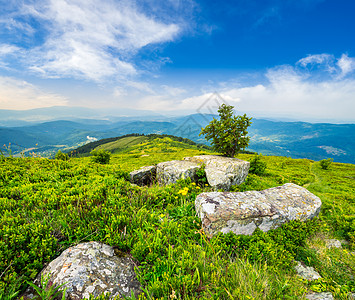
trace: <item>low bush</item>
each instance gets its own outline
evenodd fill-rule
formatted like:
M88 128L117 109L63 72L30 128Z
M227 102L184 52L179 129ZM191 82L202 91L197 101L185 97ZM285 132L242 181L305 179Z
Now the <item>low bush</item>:
M250 167L249 172L253 174L259 175L263 175L264 174L267 167L267 163L261 160L262 156L260 155L256 155L252 160L250 163Z
M60 150L56 153L55 158L55 159L60 160L66 161L70 159L69 158L68 154L61 152L61 150Z
M92 155L91 158L93 162L103 164L108 164L110 160L111 154L111 153L105 150L101 149L97 150L93 150L89 153Z
M320 165L322 169L326 170L329 169L331 164L332 164L333 160L334 159L329 158L328 159L324 159L320 161Z

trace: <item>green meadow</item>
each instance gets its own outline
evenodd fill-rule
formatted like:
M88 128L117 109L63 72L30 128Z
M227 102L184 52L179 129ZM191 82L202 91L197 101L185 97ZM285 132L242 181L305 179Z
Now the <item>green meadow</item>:
M214 153L209 149L170 137L150 137L138 136L97 145L97 149L112 150L110 163L105 165L94 163L88 156L72 157L67 161L35 157L25 158L0 157L0 299L17 299L44 266L69 247L85 241L98 241L114 246L118 255L128 255L134 259L137 265L136 273L144 291L138 299L302 299L310 291L330 291L336 299L349 299L349 292L355 293L355 164L332 163L328 170L322 169L319 162L304 159L270 156L260 156L267 167L261 175L249 174L245 182L239 186L232 187L234 191L261 190L291 182L305 187L320 198L323 204L319 217L305 223L294 221L267 233L258 230L251 236L220 234L210 239L204 234L194 208L194 200L199 193L212 190L204 183L193 184L188 180L183 180L174 185L160 186L156 183L149 187L132 186L128 180L129 172L142 166L178 159L188 156ZM297 260L315 268L323 278L312 282L299 278L293 268ZM326 240L334 238L343 241L343 249L326 247ZM239 154L238 158L251 161L255 158L255 154Z

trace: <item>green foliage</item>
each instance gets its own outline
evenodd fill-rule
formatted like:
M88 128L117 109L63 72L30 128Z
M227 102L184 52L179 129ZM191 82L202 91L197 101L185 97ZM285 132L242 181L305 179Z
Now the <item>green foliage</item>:
M36 292L39 295L33 299L52 300L53 300L57 298L58 297L62 296L60 299L65 300L66 287L63 291L59 290L66 284L62 284L56 287L53 284L50 279L51 275L52 274L48 274L44 276L41 273L41 279L40 286L38 286L31 282L27 282Z
M332 168L325 171L318 164L308 160L296 160L284 157L262 156L261 161L267 163L267 172L261 176L249 174L245 183L234 187L234 191L261 190L289 182L305 186L322 199L322 209L319 219L304 223L294 221L267 233L258 230L251 236L220 234L210 239L204 234L194 208L194 200L199 193L212 191L206 184L194 184L189 179L167 186L154 185L148 188L132 186L128 181L128 172L141 166L211 152L166 137L131 146L118 154L112 154L112 163L107 165L90 163L90 158L73 158L67 161L38 158L13 158L0 161L0 299L23 292L44 266L68 247L84 241L98 241L111 245L121 254L130 253L137 262L138 277L143 286L144 294L138 299L207 299L301 299L308 289L331 291L338 299L346 299L344 294L355 289L353 276L355 269L351 246L355 231L354 188L355 170L354 165L333 163ZM291 267L295 259L301 260L321 273L324 281L310 284L297 278ZM314 239L319 234L345 239L351 243L346 249L326 249L324 238ZM256 155L239 154L241 159L252 161ZM108 299L105 295L97 299Z
M206 127L201 129L200 135L205 135L205 137L209 142L210 140L214 150L226 156L233 157L241 151L248 147L250 137L247 137L248 132L247 129L251 124L251 119L253 118L248 118L245 113L243 116L233 116L233 106L229 106L225 104L223 104L219 107L218 111L220 118L220 120L213 119Z
M208 184L207 181L207 179L205 170L205 166L203 163L200 168L196 171L197 180L197 184L200 186L204 186Z
M250 166L249 173L258 175L262 175L264 174L267 167L267 163L261 160L262 156L263 155L255 155L255 156L250 163Z
M329 169L331 164L332 164L333 160L332 158L327 158L329 159L324 159L319 162L322 169L326 170Z
M99 150L93 150L89 153L92 155L91 158L93 162L103 164L108 164L110 160L111 154L111 153L107 151L102 149L97 149Z
M68 154L61 152L61 150L60 150L56 153L55 158L55 159L60 160L66 161L70 159L69 158Z
M22 282L18 282L21 280L18 280L14 282L6 287L4 287L0 288L0 300L9 300L16 299L19 294L19 284Z

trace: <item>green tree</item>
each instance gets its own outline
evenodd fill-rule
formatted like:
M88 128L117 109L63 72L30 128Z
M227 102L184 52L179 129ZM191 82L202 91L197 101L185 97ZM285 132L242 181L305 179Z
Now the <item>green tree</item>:
M222 103L218 110L220 120L214 119L204 128L203 127L199 135L205 135L205 137L209 142L210 140L214 150L218 152L223 154L224 156L233 157L241 151L248 147L250 137L246 137L248 133L247 128L252 124L251 119L253 118L248 118L245 113L243 116L235 116L233 110L234 107Z
M101 149L97 150L93 150L89 153L93 156L91 158L94 162L102 164L108 164L110 160L111 153L108 151Z

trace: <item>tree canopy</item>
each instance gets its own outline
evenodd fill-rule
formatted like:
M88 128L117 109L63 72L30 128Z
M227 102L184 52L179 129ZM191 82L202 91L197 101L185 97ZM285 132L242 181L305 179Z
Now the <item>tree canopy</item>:
M214 150L224 155L224 156L233 157L241 151L248 147L250 138L246 135L248 134L247 128L252 124L251 119L244 114L243 116L235 116L233 110L234 107L224 104L219 107L218 111L220 119L218 120L214 118L206 127L202 129L199 135L205 135L206 140L210 141L212 146Z

